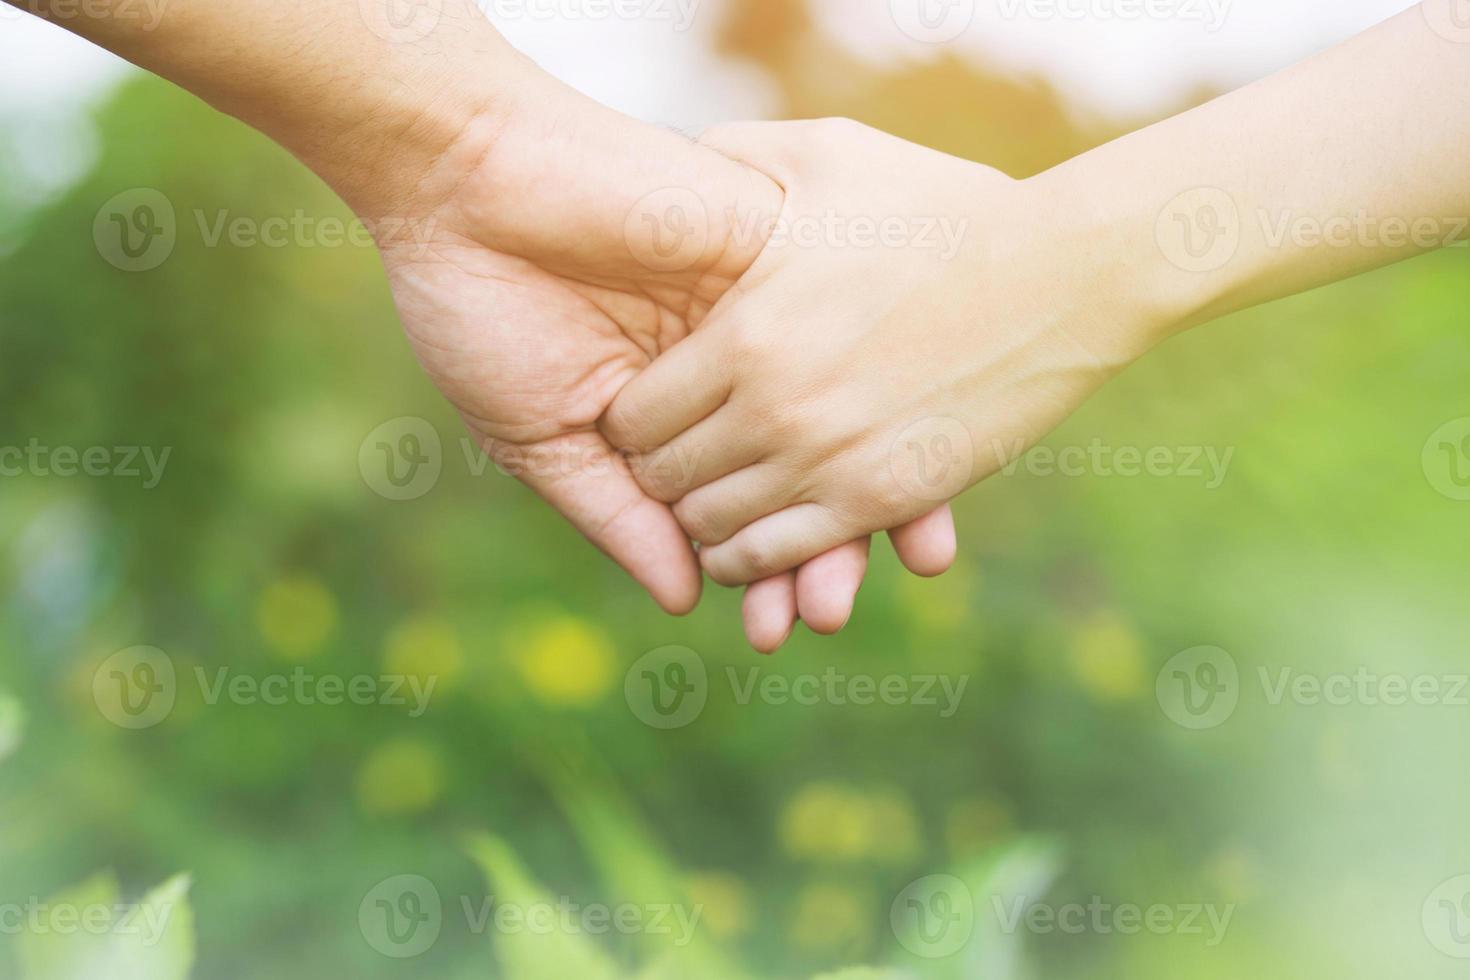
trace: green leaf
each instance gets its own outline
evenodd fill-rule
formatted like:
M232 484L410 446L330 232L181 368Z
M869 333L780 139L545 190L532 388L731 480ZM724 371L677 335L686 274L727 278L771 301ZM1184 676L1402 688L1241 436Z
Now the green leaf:
M26 717L21 704L16 698L0 690L0 761L4 761L8 756L12 755L21 743Z
M683 883L684 877L590 745L565 736L556 747L544 747L538 770L597 869L607 891L620 901L676 908L685 921L692 921L692 935L685 935L683 926L666 924L667 932L638 932L634 938L656 966L675 964L670 977L696 976L713 980L731 980L746 975L697 926L703 910L691 904Z
M563 980L570 977L580 980L618 980L620 974L610 955L601 949L592 938L578 930L563 928L559 918L553 919L553 929L531 929L525 920L526 912L542 906L557 907L555 900L534 881L508 845L492 835L477 835L468 840L466 849L485 874L493 897L488 928L494 933L497 957L506 980ZM519 911L521 926L499 927L495 911L503 906Z
M134 905L120 904L118 883L112 873L101 873L42 903L29 915L17 942L22 976L26 980L93 980L101 976L113 980L187 980L195 957L193 914L187 899L190 882L188 875L174 876Z

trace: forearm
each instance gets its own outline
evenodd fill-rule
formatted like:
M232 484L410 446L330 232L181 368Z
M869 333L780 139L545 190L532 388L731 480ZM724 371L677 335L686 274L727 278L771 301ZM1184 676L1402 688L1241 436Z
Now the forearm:
M131 7L126 17L116 5L77 4L74 0L8 0L169 79L274 138L320 174L358 210L375 214L387 213L421 190L421 181L432 178L433 166L470 126L488 127L521 100L527 85L542 84L530 63L511 48L468 0L393 5L395 0L186 0L153 8Z
M1034 180L1071 212L1110 268L1106 275L1146 311L1145 343L1226 313L1353 275L1466 238L1466 217L1470 215L1470 43L1457 43L1431 28L1429 15L1448 23L1449 0L1429 0L1428 10L1412 9L1371 31L1270 78L1090 152Z

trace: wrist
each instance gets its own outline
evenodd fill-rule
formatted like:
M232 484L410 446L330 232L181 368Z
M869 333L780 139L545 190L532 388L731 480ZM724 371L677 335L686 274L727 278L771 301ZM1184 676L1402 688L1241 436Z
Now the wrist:
M389 27L376 31L359 23L342 24L342 33L363 44L355 61L362 69L335 79L312 100L282 99L275 85L221 99L221 107L260 129L294 153L369 223L429 214L471 164L466 157L485 155L499 140L520 107L534 101L538 90L556 83L505 41L471 3L446 2L437 8L433 31L416 40L384 40ZM364 20L373 3L353 3Z
M1115 166L1104 147L1024 181L1036 206L1048 215L1047 225L1068 255L1066 277L1085 296L1098 345L1119 365L1129 363L1170 337L1211 317L1210 310L1222 301L1224 286L1210 256L1197 254L1198 241L1187 246L1180 236L1188 231L1175 223L1169 212L1169 196L1125 167Z

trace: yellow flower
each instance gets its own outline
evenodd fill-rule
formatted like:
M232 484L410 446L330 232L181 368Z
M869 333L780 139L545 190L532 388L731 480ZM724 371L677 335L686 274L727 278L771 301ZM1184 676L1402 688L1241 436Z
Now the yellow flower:
M1143 686L1144 672L1139 640L1133 629L1114 612L1101 612L1092 616L1077 629L1072 638L1070 657L1072 669L1079 683L1094 698L1104 701L1126 700L1137 696Z
M521 628L512 631L510 638L512 656L529 691L542 702L554 706L583 706L596 702L606 694L613 680L615 653L612 642L600 628L584 620L565 614L543 614L535 616Z
M779 836L787 853L798 859L837 861L860 859L868 853L871 843L872 828L863 798L848 788L833 783L812 783L802 789L787 802L780 819Z
M816 882L804 886L797 896L795 907L791 915L790 936L792 944L803 950L838 953L847 956L855 955L867 947L871 938L874 901L872 895L834 882Z
M687 890L690 901L701 910L700 924L721 940L735 938L747 932L749 927L749 902L748 891L743 881L734 874L720 871L710 871L693 874L687 881Z
M386 742L375 748L360 766L357 776L357 800L364 812L374 815L397 815L418 813L429 809L441 795L445 779L443 762L437 748L427 742L406 738Z
M294 576L281 579L268 586L262 594L257 605L257 624L268 645L281 657L288 660L304 660L318 653L335 630L337 619L336 601L320 580L307 576Z
M441 693L459 674L463 665L463 651L456 632L446 621L432 617L422 616L404 620L391 631L386 640L383 660L385 671L390 674L418 677L423 684L434 678L437 693Z
M910 801L900 790L886 790L873 794L868 801L868 817L872 826L870 851L874 859L884 863L900 865L912 860L921 851L921 835L918 818Z
M889 790L866 794L854 788L831 783L813 783L800 790L787 804L780 819L779 835L784 848L791 856L802 859L828 861L854 861L867 859L900 864L914 857L921 848L919 822L910 802L901 792Z

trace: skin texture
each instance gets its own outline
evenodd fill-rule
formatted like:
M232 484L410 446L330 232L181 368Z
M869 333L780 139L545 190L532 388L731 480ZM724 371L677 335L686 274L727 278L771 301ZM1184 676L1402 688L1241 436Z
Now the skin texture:
M702 580L694 551L665 504L647 497L595 427L614 394L652 360L687 336L752 262L763 242L748 234L736 242L726 216L775 212L782 192L769 178L689 140L611 112L557 83L508 46L471 3L455 0L415 9L408 20L387 0L325 0L307 5L261 0L194 0L169 7L156 24L71 5L27 4L43 16L179 84L279 141L328 182L380 235L379 245L408 337L425 368L496 462L526 482L627 570L671 613L687 612L698 601ZM799 614L818 632L835 632L847 619L864 572L868 543L865 537L815 557L809 568L758 585L744 601L745 626L754 647L770 652L786 640ZM639 240L645 217L661 221L657 194L668 187L695 187L711 209L701 242L672 269ZM945 508L893 536L901 560L927 575L949 567L955 548L952 520Z
M1357 38L1230 95L1114 142L1024 182L843 120L730 126L708 137L712 145L774 178L785 189L782 224L821 232L772 241L699 332L629 384L603 421L612 444L650 458L672 455L701 461L693 477L675 486L654 469L640 474L649 494L671 502L711 578L728 586L766 578L858 535L909 520L990 475L1039 440L1114 375L1169 335L1220 315L1402 260L1466 238L1470 185L1458 163L1470 141L1470 30L1454 17L1451 0L1429 0ZM873 245L871 224L893 221L912 232L936 217L963 231L948 253L903 236ZM853 231L859 218L870 222L861 242ZM1294 234L1304 224L1329 234Z

